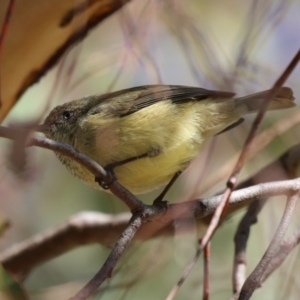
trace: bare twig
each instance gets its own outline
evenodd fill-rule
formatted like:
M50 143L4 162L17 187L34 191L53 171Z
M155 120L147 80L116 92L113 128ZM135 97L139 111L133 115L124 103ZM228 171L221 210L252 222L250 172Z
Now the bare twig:
M189 274L191 270L198 260L199 257L202 251L202 248L199 247L196 252L196 253L194 257L189 263L185 269L180 279L177 283L172 289L168 295L166 299L166 300L170 300L174 299L174 298L182 285Z
M137 214L133 216L127 227L123 232L120 238L111 252L109 256L98 273L90 280L88 284L79 291L75 296L70 298L70 300L84 300L94 293L98 288L107 278L111 277L114 268L120 257L123 253L134 236L136 232L141 226L145 217L141 214L137 213Z
M290 238L282 242L278 251L278 252L269 264L263 275L261 279L261 283L262 283L283 263L290 253L300 242L300 229L298 229Z
M275 97L279 90L292 72L298 63L300 59L300 48L297 53L286 69L283 73L275 83L269 93L265 98L257 115L252 125L248 136L245 142L242 152L230 177L227 183L228 190L232 191L235 186L236 186L239 173L243 166L248 156L249 150L257 130L267 110L269 104L274 97ZM230 198L230 191L229 196Z
M280 248L281 243L289 225L294 211L294 209L299 197L299 192L292 194L292 196L288 198L283 216L275 234L267 250L259 263L252 273L249 276L246 280L242 288L239 296L239 300L246 300L250 298L255 290L260 286L263 275L269 264L278 252Z
M270 142L276 138L300 123L300 110L298 110L279 120L271 126L256 136L250 148L249 152L248 159L252 157L267 146ZM228 174L229 174L238 158L238 155L236 154L226 162L226 164L222 167L218 168L218 173L214 174L213 178L206 183L203 183L201 187L197 192L200 194L202 194L206 192L218 183L227 178Z
M250 227L257 222L257 215L261 210L267 199L261 199L253 202L249 207L246 213L242 219L239 225L234 239L235 243L235 250L233 270L233 292L236 293L240 291L245 281L246 276L246 264L247 266L246 252L247 242L249 237L250 231Z
M204 251L204 265L203 284L203 295L202 299L205 300L209 300L210 290L210 250L210 243L209 243L205 246Z
M200 245L197 250L195 255L185 268L183 273L181 277L177 283L172 289L169 294L167 298L167 300L169 300L173 299L188 276L192 269L196 263L204 248L208 243L215 231L218 225L220 217L225 207L224 205L227 204L224 200L224 193L223 196L219 196L221 200L217 206L213 216L210 223L204 236L200 241Z
M259 213L266 201L265 199L261 200L257 200L250 205L246 213L240 223L235 236L235 252L233 272L233 289L234 293L239 293L241 288L245 281L246 263L246 248L251 226L252 224L256 223L257 215ZM290 178L294 178L297 176L296 171L299 165L300 149L300 145L296 145L283 154L280 158L264 168L252 177L238 185L237 189L239 189L254 185L258 182L266 181L266 179L274 181ZM284 258L289 254L284 250L280 251L269 265L274 265L274 268L269 267L268 269L273 269L279 266ZM280 252L284 252L282 256Z
M283 155L273 162L263 168L255 174L239 184L236 188L238 190L253 186L262 183L277 181L282 181L288 179L293 179L299 177L300 155L300 144L298 144L286 151ZM230 214L242 208L249 204L249 202L245 202L245 204L242 204L233 206L230 204L226 213ZM203 223L209 224L212 216L208 216L203 219ZM220 195L221 191L217 194Z

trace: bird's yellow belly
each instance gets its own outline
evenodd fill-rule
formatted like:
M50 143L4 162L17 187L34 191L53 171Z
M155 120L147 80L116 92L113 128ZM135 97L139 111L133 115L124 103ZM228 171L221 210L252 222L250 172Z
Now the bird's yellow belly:
M176 172L184 170L192 159L199 153L200 145L199 141L192 140L190 143L183 143L169 149L165 149L165 152L163 152L154 157L150 157L142 158L132 162L116 167L114 171L118 181L134 194L138 194L145 193L168 183L175 174ZM63 157L64 163L67 167L69 171L89 185L95 188L102 189L95 180L95 176L79 164L74 161L72 164L68 163L69 157Z
M119 166L113 170L119 182L123 185L130 191L135 194L145 193L168 183L176 172L184 170L192 159L199 153L201 145L205 140L219 132L237 120L236 116L232 116L228 119L225 109L221 110L226 113L220 113L220 107L207 101L202 101L206 109L202 110L199 103L193 103L185 105L184 109L178 105L168 106L166 102L153 105L146 109L140 111L125 118L118 120L107 128L101 128L96 135L96 145L95 150L90 157L99 163L103 167L112 163L121 161L141 155L150 154L150 156L133 161ZM95 181L94 176L78 164L71 166L66 163L70 171L75 175L90 185L96 188L101 188ZM152 156L153 151L158 150L159 154L156 156ZM87 153L83 147L77 150ZM110 130L110 134L106 137L107 130ZM165 117L161 118L162 113ZM159 115L156 115L159 110Z
M116 168L115 173L120 183L123 185L133 193L138 194L147 192L157 188L168 183L175 174L176 172L184 170L192 159L198 154L200 145L181 145L175 148L169 149L166 153L162 153L155 157L151 157L143 158L137 161L132 162Z

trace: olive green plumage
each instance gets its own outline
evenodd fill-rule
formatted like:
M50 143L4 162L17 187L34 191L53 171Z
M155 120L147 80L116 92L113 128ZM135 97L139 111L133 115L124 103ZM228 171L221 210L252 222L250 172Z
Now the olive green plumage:
M116 167L114 171L120 183L134 193L144 193L167 183L176 172L184 170L188 164L199 152L204 141L221 132L231 125L239 121L242 115L256 111L260 106L260 101L266 95L267 91L240 98L234 99L234 94L229 92L215 91L194 87L159 85L153 85L127 89L103 95L91 96L69 102L54 108L45 120L48 129L45 133L47 137L69 144L78 150L84 153L103 166L147 153L147 157ZM93 175L79 164L67 157L57 153L60 160L65 164L69 171L93 187L100 188ZM280 109L294 106L292 90L286 87L281 89L271 103L269 109Z

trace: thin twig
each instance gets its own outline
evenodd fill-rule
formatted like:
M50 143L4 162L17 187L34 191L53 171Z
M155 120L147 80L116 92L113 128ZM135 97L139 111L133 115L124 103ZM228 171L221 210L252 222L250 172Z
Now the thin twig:
M244 145L242 152L230 177L227 183L228 187L230 191L236 186L237 182L237 178L248 156L248 153L253 140L259 126L264 116L271 101L277 94L279 90L290 75L298 63L300 59L300 48L297 53L286 69L283 73L275 83L269 93L265 98L255 119L252 124L251 128ZM229 195L230 198L230 192Z
M240 223L235 236L235 252L233 272L233 293L239 293L241 288L245 281L246 277L245 275L246 271L246 250L247 242L250 232L250 226L255 223L256 223L257 215L261 210L266 201L265 199L261 200L257 200L250 205L246 213ZM278 159L261 170L256 174L247 180L238 185L237 189L255 185L259 181L266 179L274 181L289 178L295 178L298 164L299 166L300 145L296 145L286 152ZM280 264L278 256L281 256L281 249L278 254L272 261L270 265L276 264Z
M280 76L271 89L268 95L264 99L255 119L252 124L251 128L244 145L242 151L236 164L227 182L227 188L223 195L222 205L224 208L219 216L217 213L217 209L214 215L216 219L214 223L218 224L222 214L224 214L228 202L232 192L237 185L238 181L239 174L247 159L256 133L261 122L264 116L271 101L277 94L279 90L290 75L298 63L300 59L300 48L295 56L281 76ZM213 223L208 229L212 226L215 230L211 229L211 237L217 227ZM206 231L209 232L209 230Z
M277 137L283 134L300 123L300 110L298 109L292 113L282 119L279 120L271 126L257 135L254 140L250 148L249 153L248 159L251 158L260 151L261 151ZM238 155L236 154L226 162L226 164L222 167L218 168L218 172L206 183L203 183L201 187L197 192L201 194L205 193L217 184L228 177L228 175L232 169L238 158Z
M268 277L282 264L291 252L300 242L300 229L298 229L290 238L286 240L282 243L278 252L270 263L266 270L265 271L261 279L261 283L262 283L267 280Z
M295 206L299 198L299 194L295 192L292 196L287 199L285 210L279 225L273 238L267 250L263 256L259 263L253 271L246 280L242 288L239 296L239 300L249 300L255 290L260 286L263 275L269 264L278 252L280 248L281 243L289 225L294 211Z
M123 253L139 228L140 228L143 222L143 218L141 214L137 214L132 217L127 228L123 232L120 238L114 247L109 256L98 273L74 296L68 300L85 300L97 290L106 279L112 276L112 272L120 257Z
M233 284L233 292L235 293L240 292L241 288L245 281L246 277L246 264L247 266L246 252L247 242L249 237L250 231L250 227L257 222L257 216L266 202L266 199L260 199L253 202L249 207L247 211L240 222L234 239L235 245L235 250L233 272L232 278Z
M182 285L189 274L193 267L196 263L202 251L202 249L203 248L199 247L196 252L195 256L193 258L186 267L180 279L177 283L172 289L168 295L166 299L166 300L170 300L174 299L174 298Z
M210 253L211 255L210 243L209 243L205 246L204 251L204 262L203 286L203 295L202 299L205 300L209 300L210 290Z

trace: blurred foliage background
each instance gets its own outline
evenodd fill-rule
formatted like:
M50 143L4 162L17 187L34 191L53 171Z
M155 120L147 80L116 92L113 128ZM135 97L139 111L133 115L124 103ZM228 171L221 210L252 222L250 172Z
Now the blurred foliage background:
M57 105L86 95L104 93L138 85L159 83L198 86L206 88L235 91L239 96L269 88L281 74L300 46L300 2L279 0L241 1L191 0L183 1L169 0L132 1L89 33L87 37L64 56L56 67L25 93L3 123L8 125L35 120L42 120L51 108ZM56 225L78 212L92 210L113 214L128 210L119 200L108 194L92 189L70 175L50 151L34 148L28 149L29 162L23 172L15 172L10 164L11 144L8 140L0 139L0 210L3 217L9 219L11 226L0 239L0 249L4 249L13 244ZM177 236L133 243L118 265L115 275L93 299L163 299L179 278L184 267L193 255L202 230L195 224L193 232L180 234L180 225ZM99 245L89 245L77 249L52 260L33 270L24 283L31 299L65 299L73 294L97 272L111 250ZM168 195L167 199L172 202L213 194L224 186L224 180L208 190L208 183L228 160L241 149L253 116L249 116L241 126L216 138L204 147L203 151ZM212 268L211 273L212 299L228 299L231 294L231 271L233 259L233 238L237 224L243 212L239 212L225 222L217 232L212 242ZM251 233L248 252L248 267L249 273L262 256L278 223L284 202L279 198L271 201L264 209ZM266 284L254 294L253 299L298 299L300 284L299 279L293 276L300 266L297 259L298 251L294 252L283 267L268 280ZM294 128L277 138L247 164L242 174L245 178L274 159L299 140L299 127ZM183 286L177 299L198 299L201 292L202 263L201 258L188 280ZM267 128L280 119L286 118L287 123L290 115L297 109L268 113L261 129ZM293 89L298 103L300 98L300 69L299 65L286 84ZM140 197L149 204L159 192L155 192Z

